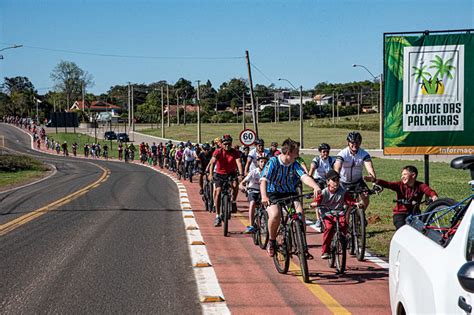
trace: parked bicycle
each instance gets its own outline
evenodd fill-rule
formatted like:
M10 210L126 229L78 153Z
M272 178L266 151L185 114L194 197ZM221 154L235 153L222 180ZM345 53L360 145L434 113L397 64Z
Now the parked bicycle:
M294 201L302 197L309 199L313 197L313 194L304 194L278 199L272 204L278 204L280 209L281 219L277 234L275 247L275 252L273 259L276 268L279 273L285 274L288 272L290 260L294 254L298 257L302 276L305 283L310 282L307 260L307 247L305 231L305 223L303 220L302 215L296 212Z
M352 205L347 210L349 214L348 231L348 246L351 255L355 255L358 261L363 261L365 256L366 238L366 228L367 222L364 209L356 205ZM383 189L381 186L374 184L373 189L365 188L359 188L352 190L348 190L354 199L359 200L361 194L366 193L370 195L382 193Z

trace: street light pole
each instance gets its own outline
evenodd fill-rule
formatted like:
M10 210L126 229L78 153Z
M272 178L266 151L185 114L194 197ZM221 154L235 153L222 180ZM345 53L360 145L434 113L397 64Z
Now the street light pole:
M384 117L383 110L383 74L380 74L379 79L379 121L379 130L380 128L379 137L379 146L382 151L383 149L383 121ZM353 67L360 67L364 69L373 77L374 81L377 80L377 77L373 75L371 71L366 67L364 65L354 64L353 63Z
M3 51L9 49L13 49L23 47L23 45L15 45L17 44L14 45L0 49L0 51ZM2 54L1 56L0 54L0 59L4 59Z
M197 80L197 107L198 105L197 114L197 142L200 143L201 143L201 130L200 111L200 80Z
M302 93L303 87L300 85L299 91L300 95L300 114L299 112L300 126L299 130L300 136L300 148L303 149L304 147L304 140L303 121L303 104ZM287 82L292 86L294 90L298 90L289 80L282 78L277 79L280 81L285 81Z

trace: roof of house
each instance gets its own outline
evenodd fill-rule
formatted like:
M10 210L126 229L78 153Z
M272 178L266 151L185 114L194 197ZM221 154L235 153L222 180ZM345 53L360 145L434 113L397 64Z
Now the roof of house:
M70 110L83 110L90 109L96 111L110 110L113 109L118 110L123 109L119 106L102 101L93 101L91 102L85 101L84 104L82 100L79 101L77 101L71 106Z

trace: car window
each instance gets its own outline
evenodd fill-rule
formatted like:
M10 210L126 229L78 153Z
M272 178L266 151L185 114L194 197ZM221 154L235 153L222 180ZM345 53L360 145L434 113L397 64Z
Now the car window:
M472 216L471 220L470 225L467 243L466 250L466 257L467 261L473 261L474 259L474 216Z

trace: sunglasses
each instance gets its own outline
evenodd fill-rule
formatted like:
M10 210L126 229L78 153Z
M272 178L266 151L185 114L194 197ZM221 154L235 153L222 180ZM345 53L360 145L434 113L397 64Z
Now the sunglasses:
M329 153L329 151L327 150L323 150L320 152L325 153Z

